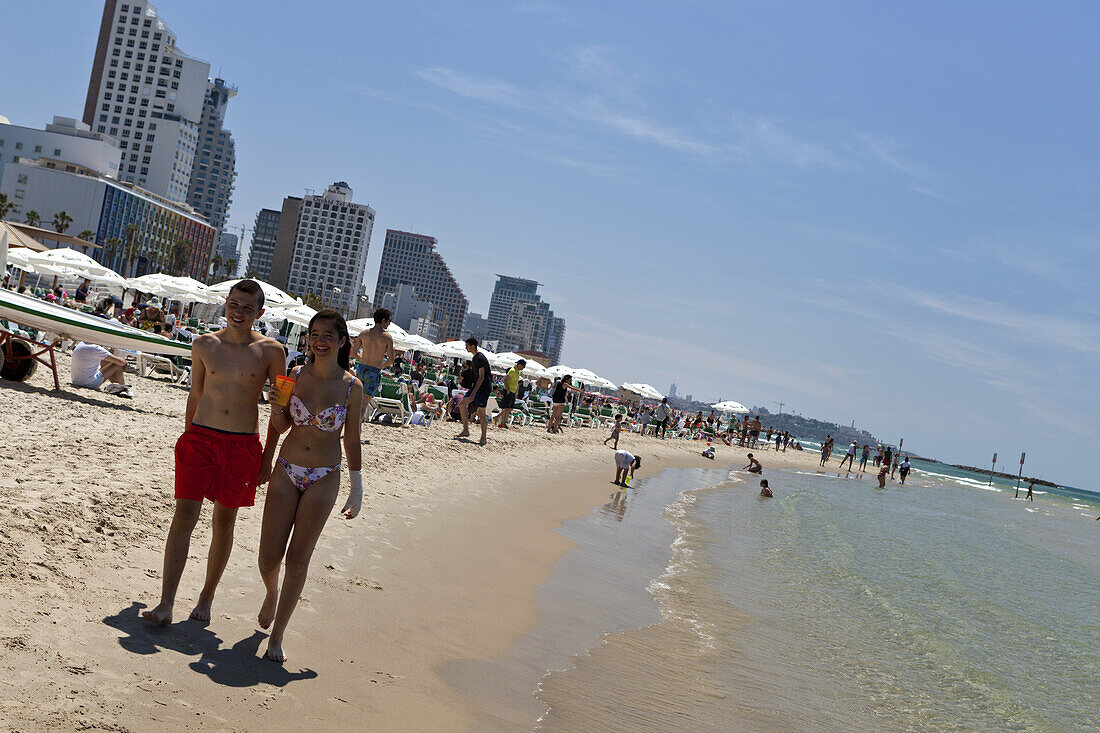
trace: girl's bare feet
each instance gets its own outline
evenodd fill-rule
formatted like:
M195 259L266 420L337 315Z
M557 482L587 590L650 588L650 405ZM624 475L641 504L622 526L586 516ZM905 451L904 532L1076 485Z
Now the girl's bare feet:
M281 647L281 640L276 641L274 638L270 638L267 650L265 654L265 658L276 663L284 663L287 661L287 657Z
M173 603L162 602L153 609L142 613L142 618L159 625L167 625L171 623L172 619Z
M267 629L272 623L277 605L278 596L277 593L269 593L266 595L258 615L258 624L263 629Z

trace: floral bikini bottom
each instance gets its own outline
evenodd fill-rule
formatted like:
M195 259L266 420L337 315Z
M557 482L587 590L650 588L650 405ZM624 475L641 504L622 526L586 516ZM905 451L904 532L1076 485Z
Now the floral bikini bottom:
M303 467L289 462L280 456L279 463L296 488L303 493L311 486L332 472L340 470L340 464L320 467Z

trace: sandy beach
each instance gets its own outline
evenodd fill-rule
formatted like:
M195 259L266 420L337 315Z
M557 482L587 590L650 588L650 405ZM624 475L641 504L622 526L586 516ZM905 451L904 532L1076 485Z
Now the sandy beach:
M209 504L195 536L172 627L153 628L138 617L158 596L162 547L172 509L172 447L182 428L186 391L163 380L135 378L134 400L68 387L55 394L43 369L27 384L2 383L0 478L5 520L0 523L0 717L11 730L291 730L310 723L323 729L462 730L471 728L476 714L436 673L445 663L503 655L515 638L539 620L533 594L570 544L554 528L608 500L612 461L603 430L573 429L554 437L539 429L493 430L486 448L454 440L455 424L439 422L428 428L365 426L363 514L353 522L332 518L322 536L301 603L287 634L288 663L282 667L260 659L265 636L254 620L263 592L255 564L264 489L253 508L239 514L234 551L208 625L185 620L201 584L209 535ZM626 435L620 445L645 457L643 477L671 465L716 466L699 456L700 444ZM817 453L760 451L765 467L817 467ZM742 466L745 449L719 447L719 465Z

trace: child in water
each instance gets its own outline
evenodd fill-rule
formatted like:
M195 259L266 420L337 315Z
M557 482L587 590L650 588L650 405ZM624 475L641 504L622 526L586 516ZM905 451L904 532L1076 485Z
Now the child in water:
M760 494L761 497L772 498L773 494L769 487L768 480L763 478L760 482L761 491Z

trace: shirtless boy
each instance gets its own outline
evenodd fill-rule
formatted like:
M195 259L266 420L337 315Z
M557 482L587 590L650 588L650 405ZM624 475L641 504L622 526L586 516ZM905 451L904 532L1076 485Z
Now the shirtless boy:
M385 330L391 323L392 313L384 308L379 308L373 314L374 326L353 338L351 356L355 361L355 371L364 388L363 414L360 418L367 417L367 409L369 405L372 415L378 404L373 398L380 393L382 377L381 371L384 365L392 365L395 357L394 345L392 335Z
M192 380L185 413L185 431L175 445L175 511L166 542L160 604L141 615L148 620L163 625L172 621L174 600L188 556L190 540L205 498L213 502L213 530L207 565L206 580L190 618L208 622L214 594L230 555L237 509L253 505L263 452L258 434L258 401L265 383L285 373L284 353L279 343L252 330L253 323L263 312L264 295L257 282L246 279L233 286L226 299L226 328L195 338L192 347Z

